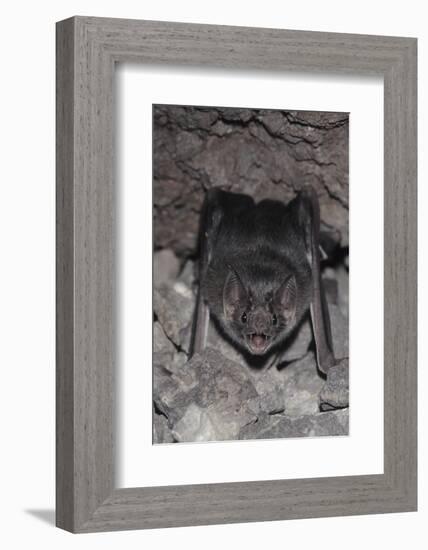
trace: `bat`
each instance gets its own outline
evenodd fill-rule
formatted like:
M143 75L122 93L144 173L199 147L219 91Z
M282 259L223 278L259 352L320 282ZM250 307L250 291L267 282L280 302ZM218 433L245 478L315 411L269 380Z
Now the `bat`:
M205 348L210 317L214 320L237 347L253 356L267 356L284 348L288 336L310 310L315 343L318 368L324 373L335 363L329 315L320 272L319 240L320 222L319 202L315 191L308 186L286 205L280 201L267 199L257 203L249 196L214 189L208 192L202 210L199 240L200 244L199 285L193 329L191 354L199 353Z

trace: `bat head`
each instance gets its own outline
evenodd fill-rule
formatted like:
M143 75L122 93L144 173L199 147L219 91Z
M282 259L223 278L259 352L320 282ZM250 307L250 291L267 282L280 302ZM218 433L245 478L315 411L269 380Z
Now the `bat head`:
M263 355L273 346L287 335L295 324L296 316L297 289L295 276L290 274L275 288L256 282L245 286L235 269L230 268L223 289L223 307L225 328L235 341L254 355Z

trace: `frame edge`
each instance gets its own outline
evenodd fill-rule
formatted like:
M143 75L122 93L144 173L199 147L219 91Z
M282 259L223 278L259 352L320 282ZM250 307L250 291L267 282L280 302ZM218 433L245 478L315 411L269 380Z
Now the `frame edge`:
M108 423L107 417L101 418L101 412L109 412L108 404L96 404L81 413L75 410L84 393L102 400L101 388L96 395L89 383L84 388L80 377L86 366L95 377L99 375L89 361L87 365L76 363L74 343L76 295L80 292L74 283L73 270L83 268L83 255L78 247L83 241L83 229L78 227L77 245L74 232L82 219L77 203L83 201L83 186L76 179L87 175L80 166L75 166L75 155L90 162L89 155L83 148L84 141L74 126L74 117L78 117L76 71L85 50L92 50L84 70L91 70L90 62L95 59L105 67L109 67L108 55L113 66L115 42L110 33L106 44L105 35L114 30L120 35L128 24L140 31L164 25L169 31L175 23L76 17L57 23L58 34L64 34L57 43L57 89L64 97L57 99L57 216L57 439L57 525L72 532L82 532L252 521L263 521L263 513L227 519L212 512L212 519L207 519L209 512L191 516L191 505L185 502L190 488L196 496L204 487L189 487L114 489L106 500L105 497L113 481L106 478L111 457L105 457L102 465L89 463L93 458L85 458L79 429L89 412L96 413L104 430ZM415 403L408 409L405 420L401 421L396 403L384 437L390 452L397 452L398 456L385 463L385 471L381 484L372 477L361 490L371 492L371 502L366 511L356 502L344 504L344 511L336 513L331 502L322 503L308 497L306 504L308 512L302 512L301 507L269 500L265 508L281 507L273 519L372 513L413 511L417 509ZM393 214L403 216L400 227L404 234L393 243L395 255L417 235L414 208L416 192L415 155L410 148L416 145L416 86L415 57L416 39L396 37L370 37L385 49L392 43L395 55L385 53L381 70L381 59L377 61L377 71L391 76L390 84L398 84L401 95L396 104L399 114L392 114L393 130L404 123L404 134L409 141L403 152L397 145L397 141L390 141L390 153L399 153L398 170L392 179L401 196L400 201L391 198L390 207L400 209ZM400 372L395 363L393 379L405 380L407 396L416 384L415 365L411 362L414 355L407 347L400 355L406 356L405 369ZM189 28L189 35L213 31L218 26L186 24L176 24L185 35ZM91 107L100 104L104 107L110 100L108 91L100 99L92 99ZM102 122L90 120L82 123L99 133ZM415 297L410 288L404 298L410 298L406 313L412 312ZM315 33L305 31L289 31L300 39ZM214 493L226 491L236 484L219 484ZM413 243L408 253L412 267L416 262ZM335 33L334 38L350 36L363 40L365 35L348 35ZM394 419L401 426L398 436L393 430ZM83 468L83 479L76 480L78 466ZM414 276L401 267L410 282L414 282ZM108 137L101 147L103 153L109 148ZM277 498L284 498L288 490L284 487ZM102 445L98 441L97 454L101 455ZM231 498L230 505L237 505L239 500ZM409 189L403 191L403 176ZM213 512L222 500L213 502ZM91 90L100 91L100 82ZM324 496L327 500L333 497L326 491ZM266 29L270 33L275 34L280 30ZM79 99L84 106L87 97ZM332 33L316 33L320 37ZM389 391L390 404L394 392ZM109 69L101 76L110 76ZM239 27L227 27L228 32ZM262 30L251 28L251 33ZM104 389L110 389L110 380ZM400 397L400 406L406 402ZM379 491L376 501L373 493ZM139 51L134 60L143 54ZM407 85L402 81L408 76ZM410 323L413 328L414 314Z
M74 532L74 379L74 211L73 207L74 197L74 123L75 101L74 89L75 35L75 19L71 18L56 23L56 206L56 386L56 526Z

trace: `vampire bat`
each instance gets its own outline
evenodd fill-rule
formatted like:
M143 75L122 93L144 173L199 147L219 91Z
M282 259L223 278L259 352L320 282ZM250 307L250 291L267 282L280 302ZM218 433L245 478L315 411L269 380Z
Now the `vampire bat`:
M315 339L318 368L325 373L335 362L333 351L329 315L320 274L319 243L320 214L317 195L311 187L302 191L288 204L273 200L264 200L256 204L249 196L211 189L207 194L201 215L199 288L192 343L192 354L203 350L206 344L209 319L213 317L227 336L242 350L253 355L262 356L275 351L280 353L288 336L309 310Z

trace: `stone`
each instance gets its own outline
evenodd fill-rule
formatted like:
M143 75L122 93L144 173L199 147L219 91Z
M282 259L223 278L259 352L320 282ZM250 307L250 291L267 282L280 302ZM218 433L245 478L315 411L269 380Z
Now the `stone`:
M187 362L187 354L176 348L172 342L168 339L159 322L155 322L153 328L153 364L161 366L170 372L174 372Z
M155 252L153 258L153 283L156 288L160 287L164 284L175 280L179 272L180 266L180 262L172 250L168 249L162 249L162 250Z
M185 393L186 387L186 382L182 379L181 372L176 372L174 368L169 368L169 365L165 366L164 362L158 362L154 359L153 366L153 399L156 409L166 417L171 425L184 414L187 403L182 404L178 398Z
M256 414L263 412L270 414L282 413L291 416L319 413L319 394L323 386L324 382L317 369L314 353L310 351L304 358L289 364L279 370L275 367L258 371L250 371L257 393L257 398L252 400L249 405Z
M185 285L188 289L193 289L195 285L195 263L191 260L187 260L184 265L178 276L177 280ZM196 297L196 288L194 293Z
M153 353L168 352L173 353L176 349L172 342L167 337L162 327L158 321L156 321L153 326Z
M191 442L214 441L234 440L238 439L240 428L256 418L249 411L244 415L240 409L237 413L234 405L221 407L212 405L207 408L200 407L195 404L190 404L183 417L173 426L172 435L177 442Z
M327 410L348 407L349 405L349 363L348 358L345 358L329 369L327 373L327 379L322 388L319 397L320 406L321 410Z
M320 417L320 396L325 383L318 373L314 353L309 351L303 359L291 363L281 370L274 367L260 372L253 372L248 367L225 358L219 350L208 347L201 355L195 355L190 361L183 363L177 368L172 364L164 365L155 358L153 395L156 408L169 421L157 430L168 430L168 437L163 431L157 438L168 440L169 436L178 442L193 441L217 441L239 439L333 435L344 435L347 431L347 416L324 413ZM337 380L332 373L330 380L332 388Z
M194 297L190 289L183 283L179 281L170 286L163 284L160 288L154 288L153 297L153 309L158 321L168 338L177 346L186 351L189 351L191 335L191 329L194 307Z
M301 358L306 354L313 339L312 326L308 317L304 321L286 342L285 350L281 355L280 362L291 362Z
M249 402L249 405L258 416L260 413L275 414L284 411L285 407L285 390L283 381L274 367L262 373L254 379L254 383L258 396Z
M230 360L240 364L247 367L247 362L244 353L239 350L233 343L231 343L227 337L222 335L216 325L212 320L209 325L208 332L207 343L211 348L215 349L220 352L223 356Z
M349 275L347 267L348 256L344 259L344 264L337 267L335 271L336 278L338 285L338 304L341 311L345 318L349 318Z
M257 392L247 370L240 365L223 357L219 351L207 347L201 355L197 354L177 372L172 373L161 367L154 368L154 399L156 406L168 419L174 437L177 441L204 440L219 440L236 439L242 426L256 420L256 416L247 403L257 396Z
M349 434L349 422L348 409L336 410L338 411L320 412L313 414L290 417L283 414L271 415L265 414L259 416L257 422L249 424L241 429L239 436L240 439L269 439L297 437L343 436Z
M218 431L216 430L216 426L211 419L206 409L204 409L192 403L189 406L180 420L175 425L172 432L172 435L175 440L179 442L196 442L218 440L224 439L221 434L222 430Z
M319 394L325 382L318 372L314 352L309 352L305 357L288 365L278 373L282 378L282 382L284 390L283 398L284 400L284 414L291 416L297 416L314 414L319 412Z
M336 359L341 359L349 356L349 327L348 318L343 315L339 306L330 303L328 305L329 309L332 334L334 355Z
M171 373L177 374L180 370L186 363L188 360L187 354L178 350L171 352L165 352L167 351L153 353L153 366L160 367Z
M169 443L173 443L174 439L170 430L168 426L168 422L165 416L153 412L153 444Z

